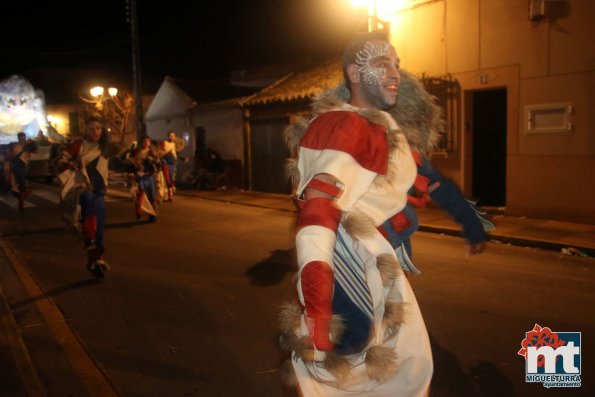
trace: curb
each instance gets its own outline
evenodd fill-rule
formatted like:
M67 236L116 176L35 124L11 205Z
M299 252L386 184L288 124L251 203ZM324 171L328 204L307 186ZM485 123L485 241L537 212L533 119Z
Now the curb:
M569 244L562 244L548 241L529 239L516 236L508 236L495 233L488 233L488 241L499 242L516 246L538 248L553 251L561 253L562 249L568 248ZM452 229L420 224L419 231L441 234L462 238L461 231ZM595 249L581 246L573 245L573 247L585 253L589 257L595 256Z
M488 241L499 242L516 246L538 248L561 253L562 250L569 248L569 244L563 244L550 241L538 240L517 236L512 236L495 233L488 233ZM285 212L296 212L296 210L287 208L277 207L266 205L262 205L255 203L248 203L237 200L214 197L206 195L202 195L198 192L194 193L185 192L179 190L176 194L187 197L194 197L206 200L237 204L252 207L268 209L272 209ZM429 225L420 222L419 231L437 234L443 234L459 238L463 238L459 229L454 229ZM595 249L588 247L577 245L572 245L572 248L576 248L584 253L589 257L595 257ZM115 196L121 196L121 193Z
M561 253L562 249L568 248L569 244L562 244L549 241L530 239L518 236L509 236L496 233L488 233L488 241L493 241L524 247L538 248ZM273 209L286 212L294 212L296 211L283 208L274 208L270 206L259 205L252 203L244 203L240 201L236 201L204 196L199 194L184 194L184 196L191 197L199 197L206 200L225 202L254 207ZM452 229L424 224L420 224L419 231L437 234L443 234L455 237L463 238L459 229ZM573 247L583 252L589 257L595 257L595 249L583 246L573 245Z

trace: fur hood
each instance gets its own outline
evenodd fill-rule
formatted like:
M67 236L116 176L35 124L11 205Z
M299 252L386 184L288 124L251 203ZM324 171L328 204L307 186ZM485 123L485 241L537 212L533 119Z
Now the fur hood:
M401 70L401 81L399 87L399 94L395 105L386 110L394 118L407 139L412 149L417 150L424 154L428 154L435 148L445 124L441 108L436 103L435 97L427 92L420 81L407 71ZM312 105L312 114L315 116L341 107L347 103L350 97L350 93L343 82L338 87L323 92L316 97ZM308 120L301 119L288 127L285 133L285 141L291 153L295 154L300 141L308 126ZM377 110L355 108L356 112L376 124L386 125L384 118Z

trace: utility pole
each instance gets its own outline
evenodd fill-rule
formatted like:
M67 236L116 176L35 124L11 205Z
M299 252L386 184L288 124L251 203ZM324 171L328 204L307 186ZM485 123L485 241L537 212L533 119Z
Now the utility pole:
M140 55L139 36L138 21L137 0L129 0L130 12L131 35L132 51L133 90L135 106L136 124L135 122L137 141L140 142L141 138L145 135L145 131L143 119L142 94L142 87L141 68Z

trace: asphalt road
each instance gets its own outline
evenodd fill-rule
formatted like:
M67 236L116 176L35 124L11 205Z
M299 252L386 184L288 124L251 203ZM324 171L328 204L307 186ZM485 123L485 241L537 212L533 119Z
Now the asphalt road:
M0 203L0 230L75 333L94 362L123 396L226 396L259 397L296 395L282 386L276 371L284 357L277 347L277 315L280 304L293 298L292 213L178 196L173 203L165 203L156 224L135 221L131 201L116 198L108 201L107 256L113 268L104 282L95 282L84 268L82 241L63 230L53 188L39 186L30 200L33 205L22 214L7 204L8 198ZM554 252L493 244L480 256L466 258L461 239L420 232L414 239L414 260L424 274L410 279L417 296L430 334L436 363L431 396L595 396L594 362L595 318L595 259L563 256ZM578 389L546 389L540 384L525 384L525 360L517 354L525 335L536 323L555 331L582 332L582 387ZM42 382L52 395L85 395L85 387L76 375L61 376L62 370L73 364L55 337L48 333L35 303L40 296L32 296L12 282L6 294Z

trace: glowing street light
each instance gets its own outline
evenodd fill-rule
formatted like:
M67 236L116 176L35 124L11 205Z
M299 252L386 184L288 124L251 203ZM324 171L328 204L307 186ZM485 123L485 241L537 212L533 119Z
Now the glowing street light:
M396 12L405 10L412 7L413 0L351 0L352 7L359 8L368 7L368 31L383 29L389 30L389 22L381 19ZM429 0L418 0L418 4Z
M111 99L115 100L118 94L118 89L114 87L110 87L106 90L110 97L104 95L105 91L105 88L101 86L95 86L90 89L89 92L92 98L94 98L90 100L85 98L82 98L85 102L92 103L96 106L97 109L102 110L105 101Z
M90 93L92 97L97 98L103 95L104 92L104 88L100 86L97 86L90 89Z
M119 91L117 87L110 86L106 88L102 86L94 86L89 90L87 95L81 95L79 99L92 106L85 108L86 117L92 115L102 118L109 132L114 132L121 137L123 143L131 117L134 113L135 102L133 97L125 91Z

